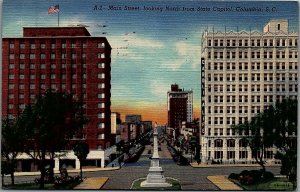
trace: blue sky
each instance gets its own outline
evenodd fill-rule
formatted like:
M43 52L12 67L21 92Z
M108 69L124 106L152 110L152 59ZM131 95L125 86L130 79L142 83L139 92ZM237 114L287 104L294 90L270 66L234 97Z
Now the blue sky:
M87 28L93 36L106 36L112 47L112 91L112 111L119 111L123 108L133 109L127 113L136 113L142 111L147 118L156 113L162 112L163 118L167 118L166 107L167 101L166 94L173 82L186 89L194 89L194 103L195 115L199 115L200 105L200 71L201 35L206 28L224 31L225 24L227 30L244 30L249 31L249 29L261 31L264 24L271 19L289 19L290 30L298 31L298 5L296 1L292 2L259 2L205 1L152 1L88 0L84 1L74 0L59 1L55 0L24 1L18 0L4 0L3 7L3 37L22 36L22 26L57 26L57 14L48 15L47 10L49 6L59 4L60 8L60 26L83 24L88 26ZM144 11L143 6L150 7L179 7L194 8L195 11ZM237 7L254 8L264 10L251 12L244 11L238 12ZM124 10L125 6L139 7L140 11L130 11ZM121 6L123 10L108 10L109 6ZM210 11L196 11L199 7L210 8ZM232 11L219 11L223 8L232 8ZM102 10L94 10L96 4L99 9L102 5ZM267 12L267 8L272 11ZM156 119L162 123L164 121Z

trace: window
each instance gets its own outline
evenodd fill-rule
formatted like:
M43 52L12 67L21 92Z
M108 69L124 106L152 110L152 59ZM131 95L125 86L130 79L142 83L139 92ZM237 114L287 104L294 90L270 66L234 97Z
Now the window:
M25 57L25 55L24 54L20 54L19 57L20 59L24 59Z
M51 74L51 79L55 79L56 77L56 75L55 74Z
M105 108L105 103L98 103L97 107L98 105L98 108Z
M103 129L105 127L104 124L105 123L98 123L98 128Z
M35 89L35 85L34 84L30 84L30 89Z
M73 53L72 55L72 59L76 59L76 54Z
M56 44L54 43L51 44L51 49L55 49L56 48Z
M105 43L101 42L103 43L98 43L98 46L96 47L100 48L104 48L105 47Z
M25 44L23 43L20 44L20 49L25 49Z
M45 49L45 47L46 47L44 43L43 43L40 45L41 49Z
M97 134L97 138L100 139L104 139L104 133L99 133L101 134Z
M105 54L103 53L98 53L98 58L105 58Z
M19 79L24 79L24 75L22 74L20 74L19 77Z
M103 83L99 84L98 85L98 89L102 89L105 88L105 84Z
M14 79L14 75L12 74L10 74L9 77L9 79Z
M30 44L30 49L35 49L35 44Z
M9 84L9 89L14 89L14 84Z
M66 59L66 53L62 53L61 57L62 59Z
M100 99L105 97L105 94L103 93L99 94L98 95L99 100Z
M9 104L8 107L9 109L13 109L14 105L13 107L13 104Z
M46 57L46 55L44 54L42 54L40 55L41 59L45 59Z
M14 95L13 94L9 94L9 99L14 99Z
M104 118L105 114L103 113L98 113L97 117L100 118Z
M280 30L280 24L277 25L277 30Z
M98 63L98 68L104 68L105 66L105 64L103 63Z
M51 59L55 59L55 53L51 53Z
M227 147L235 147L235 140L234 139L231 139L227 140ZM229 130L230 130L230 129L229 128Z
M10 64L9 65L9 69L14 69L14 64L12 63Z
M103 73L98 73L98 78L100 79L104 79L105 78L105 74Z
M35 69L35 64L30 63L32 64L30 64L30 69Z
M19 89L24 89L24 84L19 84Z

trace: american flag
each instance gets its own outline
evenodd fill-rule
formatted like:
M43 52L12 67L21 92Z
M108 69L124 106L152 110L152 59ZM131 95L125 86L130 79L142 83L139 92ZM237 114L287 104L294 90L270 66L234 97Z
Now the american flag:
M54 5L56 6L50 6L48 9L48 14L52 14L60 12L59 11L59 5Z

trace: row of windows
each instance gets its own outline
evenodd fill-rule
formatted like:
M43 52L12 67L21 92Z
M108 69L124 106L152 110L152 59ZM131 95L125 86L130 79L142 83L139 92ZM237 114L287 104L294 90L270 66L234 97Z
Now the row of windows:
M99 103L98 102L97 107L100 109L105 108L105 103ZM19 109L23 109L21 110L25 109L25 104L20 104L18 105ZM8 105L8 109L12 109L14 108L14 104L10 103ZM24 94L19 94L19 99L24 99ZM35 95L34 94L30 94L30 99L32 99L32 101L35 97ZM10 99L14 98L12 94L10 94L9 97ZM85 110L86 107L86 104L82 104L84 105L82 106ZM98 128L102 128L102 123L101 126L99 124Z
M229 103L236 103L234 102L244 103L253 102L251 103L257 102L259 102L258 103L263 101L266 102L273 102L273 100L274 96L270 95L271 96L266 96L256 95L258 96L252 95L252 96L248 98L248 95L239 95L237 98L235 95L231 96L226 95L226 102ZM208 103L224 103L224 96L222 95L213 96L209 95L208 98ZM285 85L279 85L276 87L276 91L281 92L287 91L286 90ZM297 85L291 85L290 84L289 89L294 91L297 92L298 90L298 89ZM280 95L277 95L276 98L277 100L277 97ZM250 99L252 100L247 100Z
M293 81L297 81L298 79L298 74L296 73L262 73L264 74L256 73L251 73L251 79L249 79L253 82L257 81L261 81L263 77L264 82L265 81L274 81L272 80L281 81L287 81L285 80ZM238 75L233 73L226 74L226 79L227 82L240 81L244 82L249 81L247 73L239 74ZM210 82L212 81L216 82L220 81L221 82L225 81L224 77L223 79L223 74L214 74L212 80L212 75L210 74L208 74L208 78L206 79ZM238 78L238 79L235 78L239 77ZM288 74L288 79L287 77Z
M227 40L221 39L208 39L207 45L210 47L211 46L216 46L214 47L221 46L219 47L228 46L234 46L232 47L239 46L272 46L270 47L277 46L297 46L297 43L298 39L281 39L278 38L274 39L238 39L240 40L234 39L225 39Z
M251 56L252 59L258 59L262 58L266 59L279 58L277 59L292 58L298 58L298 52L296 51L289 51L287 57L285 51L276 51L276 53L272 51L266 51L262 52L258 50L256 52L254 51L251 52L251 54L250 56L247 51L241 51L237 52L233 51L226 51L228 52L222 51L218 51L213 52L209 51L208 54L208 59L213 59L211 58L217 59L221 59L225 58L229 59L233 59L237 58L242 59L246 59L250 57ZM226 56L223 55L226 53Z
M40 74L40 79L44 80L45 79L49 79L49 76L52 80L56 79L56 74L52 74L48 75L44 74ZM97 76L98 79L103 79L105 78L105 74L103 73L98 73ZM19 79L28 79L27 75L21 74L20 74L18 78ZM11 80L15 79L15 75L13 74L9 74L8 78ZM36 75L34 74L30 74L29 77L31 79L36 79ZM72 73L71 77L72 79L76 79L77 78L77 74ZM66 79L66 74L61 74L61 79ZM87 77L85 73L83 73L82 76L83 79L87 79L85 78Z
M106 58L105 57L105 53L97 53L97 58L102 59ZM60 57L56 55L58 54L52 53L50 55L50 59L55 59ZM19 55L19 59L25 59L26 55L24 53L20 53ZM32 53L30 53L29 56L30 59L36 59L36 54ZM62 53L60 58L63 59L67 59L67 55L66 53ZM9 59L11 60L15 59L15 54L9 54ZM73 53L72 55L71 53L71 57L72 59L76 59L78 55L78 54ZM40 55L40 59L46 59L46 54L42 53ZM86 58L86 53L82 53L81 56L82 59Z
M275 91L275 85L271 84L265 84L263 85L263 89L261 89L262 86L258 84L259 85L250 85L246 84L242 85L226 85L226 91L222 88L225 87L225 86L216 84L214 85L208 84L208 92L220 93L227 92L237 92L235 91L242 92L248 92L248 90L251 90L251 92L258 92L262 90L265 92L273 92L274 89ZM276 92L278 87L282 87L282 89L284 89L286 88L285 84L278 84L280 85L276 85ZM297 87L297 84L288 84L289 88L294 86ZM294 77L291 73L290 75L290 80L294 80L293 78ZM251 86L251 88L249 89L247 88ZM236 90L236 87L238 87L238 90ZM296 79L295 79L296 82L298 80Z
M85 48L87 47L85 42L79 44L75 42L71 42L71 44L70 48ZM31 49L36 49L38 45L41 49L45 49L46 48L46 44L44 43L39 44L31 43L29 45L30 50ZM97 43L97 48L105 48L105 43L103 42L99 43ZM14 42L10 42L9 46L11 50L15 48L15 46ZM57 45L58 44L53 43L52 42L50 46L52 50L53 49L56 49ZM19 49L25 49L25 43L20 43L19 45ZM68 47L67 46L66 42L62 42L61 47L62 48L64 49Z
M19 66L19 69L25 69L25 64L23 63L17 64L15 65L14 63L10 63L9 65L9 69L15 69L15 66ZM105 68L105 63L98 63L97 66L100 70L101 69ZM32 63L29 64L29 69L34 69L36 68L36 64ZM44 63L40 64L39 63L40 69L46 69L46 64ZM57 66L55 63L51 63L53 64L50 64L50 68L52 69L56 69L56 65ZM64 63L63 62L60 66L60 68L64 69L66 68L66 64ZM78 64L74 63L72 64L71 65L72 68L76 68ZM86 64L81 64L79 65L83 67L84 68L86 68Z
M30 83L29 85L29 89L33 90L37 88L35 84L34 83ZM105 88L105 84L103 83L99 83L101 84L97 84L97 88L99 89L103 89ZM18 87L20 90L25 89L25 85L24 83L20 83L19 85L18 83ZM58 89L58 87L59 85L51 83L50 86L51 89ZM47 89L47 87L45 83L40 83L39 86L42 89ZM11 89L15 89L15 88L14 84L9 83L8 87L11 91ZM66 89L66 85L67 84L64 83L60 84L61 89ZM72 89L76 89L77 88L77 84L73 84L71 85ZM84 89L88 88L87 87L85 83L83 85L82 83L82 88ZM98 93L98 98L104 98L104 95L100 94L100 97Z
M220 160L224 159L223 155L223 151L214 151L214 157L211 157L211 151L208 151L208 155L209 157L207 158L212 159L210 158L218 159L222 159ZM274 158L273 151L265 151L264 154L264 159L272 159ZM248 157L248 151L239 151L239 159L247 159ZM235 156L235 151L227 151L227 158L228 160L233 159L234 162ZM255 153L252 153L252 157L253 159L257 156L256 155Z
M237 69L242 70L246 70L250 69L254 70L258 70L262 69L267 70L271 70L275 69L280 70L290 69L290 70L294 69L298 69L298 63L296 62L291 62L287 63L283 62L277 62L273 64L273 62L266 62L262 63L258 62L246 63L240 62L242 63L225 63L219 62L211 63L209 62L207 66L208 66L208 70L223 70L226 66L226 70L235 70Z

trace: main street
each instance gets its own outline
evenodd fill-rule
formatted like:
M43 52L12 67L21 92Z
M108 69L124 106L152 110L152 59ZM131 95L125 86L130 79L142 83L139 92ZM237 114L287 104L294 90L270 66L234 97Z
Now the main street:
M160 159L160 164L163 168L165 177L171 177L179 180L183 190L219 190L216 186L207 179L207 175L228 175L233 172L238 173L246 169L248 170L253 169L260 169L260 167L217 167L198 168L194 168L190 166L180 166L174 163L167 148L166 143L161 143L161 151L159 151ZM147 153L149 149L153 152L151 146L146 146L146 148L140 159L136 163L132 163L124 164L121 169L112 171L84 172L84 177L109 177L109 179L102 189L107 190L130 189L132 183L135 179L142 178L147 176L150 163L149 155ZM32 181L39 176L16 176L16 183ZM279 175L280 167L267 167L267 170L272 172L276 175ZM10 178L6 176L5 181L6 183L10 183Z

